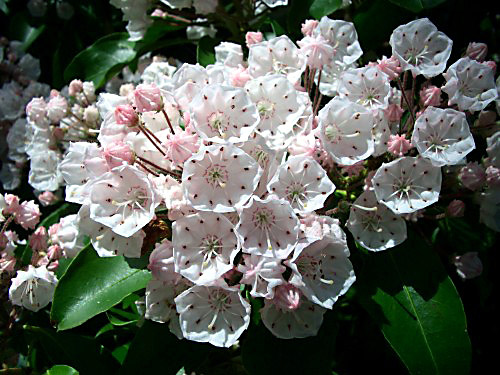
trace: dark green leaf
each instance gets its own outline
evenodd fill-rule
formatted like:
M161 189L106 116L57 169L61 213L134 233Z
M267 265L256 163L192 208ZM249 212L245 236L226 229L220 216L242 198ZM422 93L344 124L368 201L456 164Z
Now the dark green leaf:
M185 348L182 342L173 335L169 330L167 324L161 324L146 320L136 335L131 344L121 370L120 375L135 375L139 373L150 374L175 375L182 366L183 348Z
M207 36L205 36L199 40L197 48L197 60L199 64L205 67L210 64L215 64L215 54L214 47L219 44L219 40L214 39Z
M112 358L111 354L101 346L92 338L65 332L56 332L50 329L25 325L25 329L39 341L49 360L53 363L64 363L76 369L83 375L89 374L96 375L101 374L105 375L115 373L117 365L116 361Z
M44 374L45 375L79 375L79 372L77 371L73 368L69 366L63 365L55 365Z
M75 258L57 285L54 295L51 312L51 319L57 323L60 331L78 326L92 317L111 308L133 292L146 286L151 276L149 271L131 268L122 256L103 258L98 257L92 246L88 245Z
M448 0L388 0L391 2L401 7L409 10L415 13L418 13L426 9L430 9L435 7L443 3Z
M309 12L312 17L319 19L330 14L339 9L342 4L342 0L314 0L309 9Z
M141 40L136 43L135 47L138 57L145 53L153 50L155 45L157 45L161 42L165 42L168 41L172 42L176 38L172 38L167 34L171 34L174 31L181 30L186 26L175 26L171 24L167 23L163 20L155 20L155 22L149 27L144 36ZM182 41L186 42L184 38Z
M358 277L357 287L360 293L360 301L373 318L380 326L384 336L398 354L409 370L411 374L469 374L471 355L470 341L467 334L466 320L462 303L453 283L444 270L438 257L421 238L410 232L409 237L402 245L384 252L366 255L365 272Z
M274 19L270 19L269 21L271 25L273 31L276 37L277 36L278 36L286 34L286 30L275 20Z
M333 317L333 313L327 312L322 326L317 336L313 337L294 340L285 340L276 338L262 323L255 327L252 323L245 337L241 341L243 365L250 375L300 374L314 374L318 375L331 374L332 360L335 349L335 339L337 334L336 321Z
M10 13L9 12L7 4L8 0L0 0L0 11L1 11L6 14Z
M22 13L17 13L11 18L10 23L10 33L13 40L18 40L22 42L21 49L26 52L27 50L36 39L42 34L46 27L44 24L38 27L32 27L28 22L24 14Z
M96 87L100 87L123 67L134 59L136 55L136 51L134 49L135 43L128 41L129 33L114 33L99 39L92 45L77 55L73 59L67 67L64 73L65 80L69 81L74 78L78 78L84 80L93 81Z
M123 364L123 362L126 357L130 344L130 342L128 342L116 348L112 353L113 357L121 364Z

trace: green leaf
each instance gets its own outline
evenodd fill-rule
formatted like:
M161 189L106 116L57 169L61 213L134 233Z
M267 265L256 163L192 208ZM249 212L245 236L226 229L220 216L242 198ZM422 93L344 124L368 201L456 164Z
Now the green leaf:
M322 375L331 373L332 361L335 351L335 341L337 334L337 320L332 312L327 312L324 316L323 324L317 336L293 340L285 340L276 338L263 324L255 325L251 323L245 338L241 342L242 358L244 367L250 375L300 374L315 374Z
M22 42L21 49L26 52L33 42L42 34L46 27L45 24L38 27L32 27L28 22L26 16L22 13L17 13L11 18L10 23L9 30L12 40L18 40Z
M215 54L214 47L219 44L219 40L212 38L208 36L204 36L199 40L197 48L197 60L199 64L205 67L210 64L214 64L216 60L215 59Z
M182 366L183 348L185 348L185 341L182 342L173 335L169 330L167 324L155 323L147 319L136 335L129 348L121 370L120 375L135 375L139 373L152 374L175 375Z
M401 7L411 11L415 13L418 13L426 9L430 9L435 7L447 1L448 0L388 0L391 2Z
M9 10L7 4L8 0L0 0L0 11L1 11L6 14L10 13L9 12Z
M309 9L309 12L312 17L319 19L330 14L339 9L342 4L342 0L314 0Z
M79 375L79 372L77 371L73 368L69 366L63 365L55 365L50 369L46 371L44 375Z
M93 81L96 88L101 86L114 75L135 58L136 52L134 49L135 43L128 41L128 33L114 33L99 39L92 45L76 55L66 68L64 74L65 81L69 81L74 78L78 78L84 80Z
M146 286L151 276L149 271L131 268L122 256L106 258L100 258L90 244L82 250L72 262L60 280L55 290L51 313L51 319L58 324L58 330L64 330L76 327L94 316L107 310L121 301L130 294Z
M83 374L101 374L105 375L115 373L117 364L109 352L100 345L92 338L65 332L55 332L54 330L32 326L25 326L24 329L36 339L40 343L50 362L55 363L64 363L76 369Z
M358 278L357 286L361 303L379 325L386 339L404 362L411 374L469 374L471 349L466 327L466 319L462 303L453 283L446 273L438 257L421 238L416 236L413 232L409 232L409 238L400 246L383 252L366 255L365 271Z

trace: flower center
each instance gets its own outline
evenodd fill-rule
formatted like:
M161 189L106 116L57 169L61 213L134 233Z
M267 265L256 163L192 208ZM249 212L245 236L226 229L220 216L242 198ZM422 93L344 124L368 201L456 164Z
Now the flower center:
M275 103L272 102L266 99L263 99L257 103L257 107L259 114L262 119L269 119L273 115L275 107Z
M214 187L220 187L224 188L226 185L228 178L228 174L225 168L222 166L215 164L208 168L205 173L205 178L208 183Z
M226 132L228 125L228 121L226 116L222 112L218 111L213 113L208 117L208 124L212 131L219 133L219 134L222 138L226 138Z

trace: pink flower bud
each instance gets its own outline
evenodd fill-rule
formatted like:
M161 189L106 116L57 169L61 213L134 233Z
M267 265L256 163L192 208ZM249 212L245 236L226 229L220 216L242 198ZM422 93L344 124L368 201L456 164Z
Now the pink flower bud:
M301 293L298 288L291 284L283 284L276 287L273 302L276 306L285 311L291 311L296 310L300 306L301 300Z
M94 123L92 122L97 122L99 119L99 113L98 109L94 106L90 106L86 108L85 108L83 116L84 121Z
M432 85L428 85L428 86L423 87L420 92L420 100L423 106L439 106L441 102L441 89L437 87Z
M124 163L133 164L135 158L135 154L128 144L118 141L117 142L113 142L105 146L102 154L106 161L110 169L121 165Z
M391 135L389 136L388 145L388 151L397 156L402 156L407 152L413 147L410 142L410 141L405 138L405 136L401 135Z
M302 24L301 31L304 36L311 36L314 30L317 26L320 23L316 20L304 20L306 21Z
M260 42L263 40L263 34L260 32L254 32L248 31L245 36L247 47Z
M381 60L378 61L378 63L377 68L384 73L392 80L398 78L402 71L399 60L394 56L389 57L391 58L385 58L385 57Z
M42 97L34 98L27 104L26 109L26 114L29 119L37 124L44 120L47 114L47 104Z
M398 104L390 104L387 108L383 110L386 118L389 122L399 122L404 111Z
M162 18L167 16L168 13L158 8L151 13L152 18L153 17L158 17Z
M19 224L25 229L34 229L39 222L41 213L40 214L39 206L32 201L26 201L21 204L20 207L15 216L15 221Z
M244 87L247 81L248 82L251 78L249 74L248 75L248 70L242 66L240 66L232 72L231 83L233 86L240 87Z
M59 91L55 89L51 89L50 93L50 97L51 99L60 95L60 92Z
M490 68L493 72L494 75L496 73L496 69L497 67L495 62L493 61L486 61L482 63L484 65Z
M54 193L53 193L49 191L46 191L38 195L38 199L42 206L48 206L53 204L60 200L59 199Z
M59 245L55 244L56 245L51 245L47 250L47 257L52 261L59 259L62 255L63 252L61 247Z
M476 60L480 62L483 62L487 54L488 50L488 48L486 44L482 43L471 42L468 46L466 51L466 55L470 58Z
M486 179L486 175L484 169L476 162L470 162L465 166L461 169L458 176L463 185L469 189L474 191L482 187Z
M6 205L5 211L8 213L13 214L17 213L20 209L20 201L18 196L11 194L5 194L4 197Z
M29 240L29 244L31 248L35 251L45 251L47 248L47 243L48 237L46 228L42 226L41 226L30 236Z
M68 107L68 104L65 98L59 95L51 98L47 105L47 115L52 123L57 123L63 119L66 115Z
M6 252L2 252L1 254L0 263L0 273L5 272L12 272L15 270L16 260L15 256L7 254Z
M492 165L487 167L486 172L486 180L489 186L492 187L500 187L500 169Z
M133 93L133 100L137 111L141 113L151 111L160 111L163 107L163 102L160 90L155 84L141 84L136 87Z
M47 268L48 270L53 272L57 269L59 265L59 261L57 260L50 262L47 266Z
M81 80L75 80L72 80L69 85L68 92L70 96L74 96L78 93L80 93L83 89L83 84Z
M129 127L132 127L138 124L139 119L137 114L131 105L119 105L115 108L114 115L116 123L120 125L125 125Z
M464 216L465 208L465 204L463 201L459 200L455 200L451 201L446 210L446 216L459 218Z
M478 252L468 252L461 256L455 256L452 261L457 268L457 273L463 280L467 279L471 279L477 277L481 274L483 270L483 266L481 261L478 256Z
M56 241L57 243L57 233L61 227L62 226L61 223L56 223L49 227L48 232L51 242L55 243Z

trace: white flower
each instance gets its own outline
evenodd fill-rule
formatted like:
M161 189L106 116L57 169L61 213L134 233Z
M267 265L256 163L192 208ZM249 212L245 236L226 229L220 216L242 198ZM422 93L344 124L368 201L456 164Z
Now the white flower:
M372 130L374 123L372 112L359 104L354 103L346 99L336 97L320 110L318 117L319 121L319 137L324 148L337 163L347 165L351 165L367 158L374 153L374 142L372 136Z
M473 137L470 131L465 114L450 108L442 109L433 107L429 107L417 118L414 128L411 140L412 143L423 157L429 159L433 165L440 167L446 165L454 165L458 163L470 152L475 149L475 145Z
M327 235L322 239L311 243L306 246L301 246L299 250L295 252L293 258L284 263L292 269L292 275L289 280L290 283L298 287L307 298L313 302L325 308L331 309L333 305L341 295L345 294L356 279L352 265L348 258L349 254L345 235L342 230L340 236L332 235Z
M387 108L390 94L390 85L388 77L373 65L356 69L350 69L341 74L338 90L340 97L345 98L351 101L362 105L369 109L382 109Z
M172 240L175 263L175 270L191 281L199 285L209 284L215 281L225 273L233 268L233 261L240 248L239 242L231 222L221 214L206 212L199 212L195 214L186 216L174 222L172 226Z
M352 234L357 242L358 242L365 248L372 251L381 251L398 245L406 239L407 235L406 222L401 216L395 214L384 205L378 203L375 194L371 191L367 190L360 195L353 204L350 211L350 215L346 226Z
M209 79L205 68L198 64L194 65L185 63L172 75L172 81L174 88L174 96L181 109L188 109L190 103L193 99L203 87L209 84Z
M243 332L248 327L250 320L250 304L245 300L241 296L238 288L233 288L225 286L201 286L195 285L178 296L175 300L177 310L180 315L180 322L183 335L186 339L201 342L208 342L215 346L224 347L229 347L236 343Z
M448 70L443 75L447 82L441 89L448 94L449 98L448 105L457 104L459 109L463 111L468 110L472 112L479 111L483 109L498 97L498 91L494 79L494 71L489 67L467 57L460 59L448 68Z
M355 28L353 23L341 20L333 20L325 16L321 18L321 19L317 27L314 31L314 34L319 34L328 41L333 49L333 65L348 65L354 63L363 53L360 46Z
M274 176L269 183L267 188L269 193L277 195L289 201L295 212L305 213L314 211L323 207L324 203L330 194L335 190L335 186L328 177L325 171L318 162L309 157L301 156L293 156L288 158L287 162L281 165Z
M53 242L59 245L64 251L65 256L69 258L75 257L78 253L84 246L84 235L80 232L79 227L79 215L69 215L60 219L59 223L60 225L55 235L51 236Z
M240 264L236 269L244 274L239 283L251 285L252 289L250 293L253 297L258 297L273 298L274 294L274 287L285 282L282 275L286 268L281 263L280 259L261 256L253 254L251 255L243 254L244 264Z
M397 214L411 213L435 203L439 198L442 177L440 168L434 166L423 158L407 157L403 157L388 163L383 163L374 176L372 182L375 192L378 201L384 204Z
M275 136L279 133L286 135L291 133L295 125L302 115L305 109L305 104L291 83L282 75L274 74L261 77L248 81L245 88L251 99L256 105L261 120L257 126L256 130L264 139Z
M248 71L252 77L259 77L271 73L283 74L287 76L288 80L294 84L299 80L302 73L305 69L306 63L306 58L288 36L283 35L270 40L250 45L248 61L249 66Z
M176 284L181 280L182 276L175 272L175 261L173 251L173 245L169 240L165 238L161 242L156 244L154 249L150 255L149 260L148 268L152 273L155 280L167 281Z
M223 42L214 47L215 53L216 62L222 64L226 66L237 68L239 65L243 65L243 53L242 48L240 44L231 43L227 42Z
M89 197L90 203L90 218L110 228L116 233L122 236L129 237L137 232L151 221L155 215L155 208L161 203L161 197L156 191L152 183L144 173L129 165L122 165L124 166L114 168L111 172L107 172L95 181L91 188Z
M450 55L452 46L452 40L448 38L445 34L437 30L434 24L425 17L397 27L391 35L389 42L392 48L393 55L399 59L403 71L410 70L414 76L421 74L428 78L434 77L441 73L445 70L447 61Z
M121 236L112 231L110 228L91 219L90 218L90 210L88 205L82 205L78 214L79 217L78 228L81 233L89 236L93 247L100 257L110 257L120 255L131 258L138 258L142 255L141 252L143 241L146 235L144 231L141 230L128 237Z
M262 200L255 196L253 196L247 205L243 207L240 213L240 221L236 230L242 242L243 252L281 259L285 259L292 251L298 240L299 221L288 201L272 197Z
M17 271L16 277L12 279L12 283L9 289L9 299L11 300L12 304L22 306L32 311L38 311L47 305L52 301L54 290L58 280L57 279L53 272L47 270L46 265L36 268L29 264L27 271Z
M147 284L145 296L146 308L145 318L156 322L165 323L169 322L169 330L180 339L183 337L180 326L179 317L174 300L180 293L186 290L190 286L186 283L182 282L175 284L165 281L157 280L153 279Z
M210 85L203 88L193 100L190 105L191 120L194 128L201 137L208 141L219 143L231 142L229 143L243 142L247 141L249 137L259 122L259 117L256 106L251 101L249 96L243 89L226 86L216 85Z
M265 305L260 311L261 317L264 324L276 337L284 339L301 338L315 336L319 330L323 321L323 315L328 310L308 300L304 296L298 288L291 284L283 284L275 287L275 294L273 299L264 299Z
M173 89L173 85L171 81L171 78L177 69L176 67L171 65L168 62L156 61L146 67L143 72L141 76L141 80L145 83L150 84L154 84L160 88L166 90L170 91Z
M58 151L48 150L43 151L31 155L30 169L28 181L33 188L43 191L54 191L58 189L63 180L61 175L58 170L58 166L61 156Z
M182 177L184 196L195 209L206 211L223 212L231 212L245 204L257 187L262 171L257 162L251 157L240 149L229 144L222 146L215 146L202 147L199 152L185 162Z
M500 168L500 131L498 131L486 139L487 143L487 147L486 150L488 154L488 163L498 168Z

